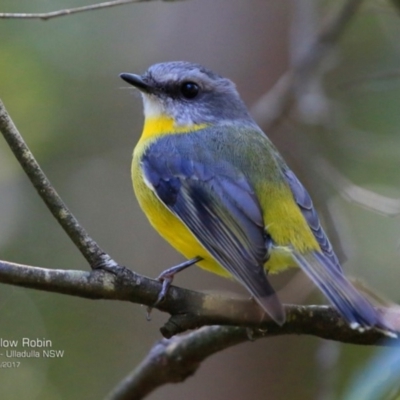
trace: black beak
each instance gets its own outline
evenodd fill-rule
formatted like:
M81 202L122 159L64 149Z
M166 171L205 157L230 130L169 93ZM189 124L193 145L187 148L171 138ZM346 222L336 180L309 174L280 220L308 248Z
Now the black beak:
M120 76L123 80L135 87L142 92L151 94L154 90L152 86L145 82L143 78L139 75L128 73L121 73Z

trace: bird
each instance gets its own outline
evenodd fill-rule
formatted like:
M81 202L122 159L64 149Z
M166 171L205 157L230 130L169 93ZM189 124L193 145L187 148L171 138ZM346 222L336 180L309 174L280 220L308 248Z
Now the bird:
M234 278L247 289L251 296L278 326L284 324L286 317L284 308L268 278L269 274L274 274L291 267L299 267L317 286L351 328L362 330L374 328L392 332L391 326L365 296L360 293L345 276L339 261L323 228L309 193L286 163L275 146L253 119L232 81L199 64L183 61L156 63L143 74L121 73L120 78L140 91L143 101L144 123L142 134L134 150L131 172L134 190L140 206L151 224L160 235L188 260L167 270L158 277L163 283L158 302L164 298L175 274L193 264L221 276Z

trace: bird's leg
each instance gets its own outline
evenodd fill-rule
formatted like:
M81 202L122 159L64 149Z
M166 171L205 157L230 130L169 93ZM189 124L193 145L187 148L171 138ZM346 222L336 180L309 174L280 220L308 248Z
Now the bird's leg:
M199 256L174 266L163 271L157 278L158 282L162 282L162 287L158 295L156 302L152 306L147 308L147 319L150 319L150 314L153 308L155 307L164 300L175 275L176 274L202 260Z

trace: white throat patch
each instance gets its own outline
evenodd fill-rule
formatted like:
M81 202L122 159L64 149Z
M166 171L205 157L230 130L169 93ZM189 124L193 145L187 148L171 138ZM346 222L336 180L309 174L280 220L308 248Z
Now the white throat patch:
M144 114L145 118L156 118L166 114L164 108L161 103L155 96L146 94L142 94L144 110Z

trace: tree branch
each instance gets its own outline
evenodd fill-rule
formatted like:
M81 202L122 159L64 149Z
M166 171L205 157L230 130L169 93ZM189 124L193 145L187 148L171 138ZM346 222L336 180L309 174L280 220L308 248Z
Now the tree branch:
M262 331L251 332L245 328L233 327L209 326L179 337L175 337L169 340L163 339L155 345L147 356L136 369L115 387L111 393L107 396L106 400L128 400L135 399L140 400L159 387L167 383L176 383L181 382L195 373L203 361L211 355L245 341L253 340L262 336Z
M352 329L344 322L333 308L326 306L314 306L286 305L287 321L282 327L275 324L253 300L198 292L171 286L164 301L157 308L172 315L161 329L162 334L167 338L190 329L194 329L207 325L226 325L248 327L267 330L264 336L271 336L293 334L305 334L342 342L369 345L381 345L384 338L389 339L382 333L374 329L363 332ZM71 295L91 299L104 299L125 301L152 306L156 300L162 283L137 274L127 268L119 267L114 274L96 270L89 272L70 270L47 269L0 261L0 282L8 284L46 291ZM397 310L382 309L381 311L394 327L400 327L400 317Z
M153 1L155 0L115 0L86 6L68 9L64 9L46 13L0 13L0 19L40 19L45 21L51 19L58 17L67 16L88 11L91 11L118 6L131 3L136 3ZM167 2L182 1L180 0L158 0Z
M290 319L282 328L272 323L267 327L251 329L242 327L214 326L204 327L184 335L162 340L155 344L144 360L125 378L119 383L107 397L106 400L122 400L141 399L164 384L181 382L195 373L203 361L210 356L218 352L241 343L278 335L285 333L283 328L288 324L293 324L297 318L293 313ZM306 311L311 315L315 311L310 310ZM381 341L382 345L390 342ZM325 314L325 310L320 310ZM297 333L293 331L289 333Z
M99 247L97 243L91 238L66 206L47 178L20 134L0 99L0 130L12 151L38 193L58 222L89 263L92 268L97 268L101 267L111 269L117 265L115 261Z

